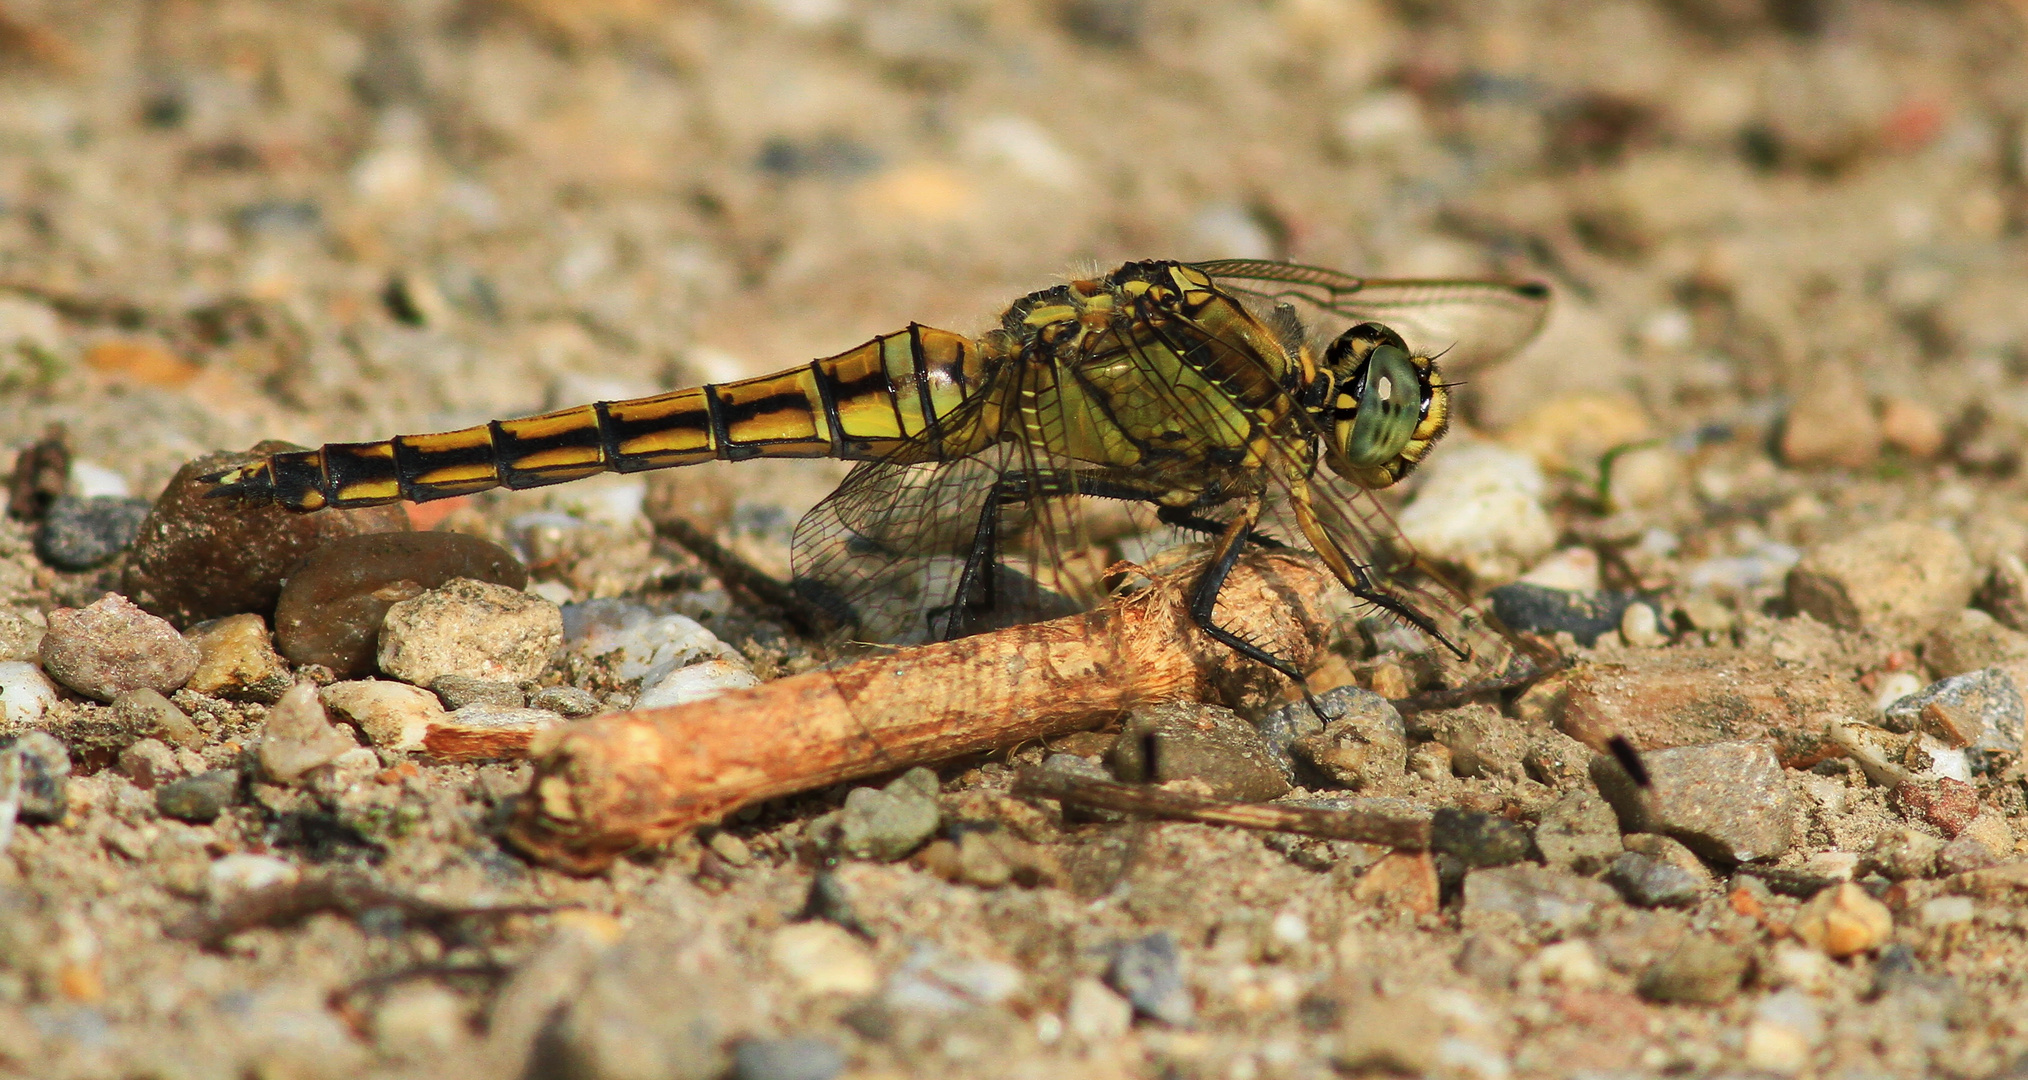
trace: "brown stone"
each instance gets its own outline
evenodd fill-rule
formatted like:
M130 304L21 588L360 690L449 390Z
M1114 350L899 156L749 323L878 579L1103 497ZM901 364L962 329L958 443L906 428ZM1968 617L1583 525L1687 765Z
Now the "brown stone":
M1901 785L1893 791L1892 797L1906 817L1926 822L1939 829L1948 837L1954 837L1979 816L1982 807L1976 789L1961 781L1946 777L1917 779Z
M1437 909L1440 897L1440 885L1432 858L1427 852L1393 852L1370 866L1355 884L1352 891L1355 899L1384 909L1405 911L1418 915L1433 914Z
M1783 765L1803 768L1838 753L1824 735L1829 721L1868 723L1874 714L1870 703L1856 686L1833 672L1785 664L1766 656L1730 649L1684 649L1645 655L1624 662L1592 665L1574 671L1564 683L1562 709L1549 711L1560 731L1602 752L1612 737L1621 736L1642 752L1711 742L1770 738Z
M1841 959L1874 950L1884 944L1893 927L1892 915L1886 906L1852 882L1843 882L1824 889L1801 907L1791 925L1798 938L1834 958Z
M1853 629L1907 619L1933 619L1966 606L1978 582L1977 570L1965 545L1954 533L1925 524L1905 521L1881 525L1811 548L1791 571L1786 583L1786 599L1792 607L1834 627Z
M364 533L407 531L409 521L399 505L306 514L244 500L208 497L212 487L198 478L256 460L262 454L300 449L292 444L272 441L258 444L249 453L214 453L186 464L170 482L143 523L128 556L121 589L140 606L182 628L209 619L250 612L265 615L272 612L287 574L308 554L333 538Z
M1780 442L1781 458L1791 466L1862 468L1878 458L1883 437L1880 421L1875 417L1866 388L1850 369L1840 364L1822 365L1805 384L1783 424Z

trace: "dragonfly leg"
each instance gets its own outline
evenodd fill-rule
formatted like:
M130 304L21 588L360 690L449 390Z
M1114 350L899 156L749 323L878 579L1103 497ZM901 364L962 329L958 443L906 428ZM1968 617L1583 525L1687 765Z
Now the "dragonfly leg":
M1193 590L1190 607L1191 620L1207 635L1248 658L1268 666L1301 686L1305 686L1303 673L1288 662L1216 623L1214 619L1214 610L1218 595L1244 549L1260 510L1260 501L1253 499L1240 516L1225 526L1213 559L1200 576Z
M1299 488L1294 491L1291 505L1299 524L1317 552L1333 570L1344 586L1357 598L1397 616L1446 648L1461 660L1470 660L1470 651L1450 640L1427 615L1375 583L1364 565L1346 557L1332 541L1309 503L1307 490Z

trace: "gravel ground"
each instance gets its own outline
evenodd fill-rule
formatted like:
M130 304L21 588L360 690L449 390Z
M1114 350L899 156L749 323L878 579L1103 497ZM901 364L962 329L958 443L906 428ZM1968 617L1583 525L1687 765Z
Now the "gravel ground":
M0 736L0 995L0 1074L45 1077L599 1077L1206 1076L2018 1075L2027 1065L2028 787L2020 760L2028 666L2028 493L2019 477L2028 388L2028 6L1996 0L1696 0L1601 2L990 0L397 0L339 3L5 1L0 7L0 471L15 478L0 536ZM1551 322L1526 352L1465 386L1467 423L1435 452L1402 527L1575 665L1518 697L1404 717L1368 694L1334 720L1135 715L1125 741L1099 731L780 800L580 878L530 864L500 839L531 777L519 755L587 715L790 675L830 660L651 531L641 508L680 506L762 570L783 571L789 525L844 473L834 462L751 462L210 533L177 470L219 449L385 437L797 366L911 321L975 332L1026 291L1132 258L1282 257L1372 274L1531 276L1557 290ZM1247 798L1439 808L1437 854L1065 808L1008 794L1018 768L1041 766ZM1400 695L1405 662L1345 645L1317 682ZM1640 752L1646 787L1602 751L1617 736ZM489 543L387 542L410 525Z

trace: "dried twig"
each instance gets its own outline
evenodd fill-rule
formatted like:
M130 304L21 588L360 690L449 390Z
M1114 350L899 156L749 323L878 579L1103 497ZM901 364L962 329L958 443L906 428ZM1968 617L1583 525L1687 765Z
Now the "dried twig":
M463 919L546 914L554 909L546 905L521 905L482 907L464 907L440 904L390 889L361 872L341 870L322 873L250 890L169 926L169 936L214 948L236 933L257 927L290 925L318 913L337 912L356 917L369 910L383 909L395 912L406 921L422 924L440 932Z
M603 716L547 734L530 750L539 759L531 788L509 830L509 840L536 859L577 873L596 872L619 856L760 801L872 774L1100 725L1134 707L1164 701L1203 700L1249 707L1285 691L1285 679L1201 634L1188 615L1188 597L1197 567L1190 567L1090 613L897 652L832 671L805 674L685 706ZM1217 622L1303 669L1310 665L1330 629L1329 602L1340 586L1314 556L1275 550L1243 559L1219 596Z
M802 633L821 636L840 628L834 616L718 542L704 530L678 514L655 516L654 526L658 534L684 548L704 564L724 585L748 595L782 614Z
M1020 772L1012 789L1014 795L1054 799L1084 807L1157 817L1378 844L1406 850L1427 850L1432 840L1430 815L1403 815L1365 809L1332 809L1235 802L1149 785L1132 784L1031 768Z

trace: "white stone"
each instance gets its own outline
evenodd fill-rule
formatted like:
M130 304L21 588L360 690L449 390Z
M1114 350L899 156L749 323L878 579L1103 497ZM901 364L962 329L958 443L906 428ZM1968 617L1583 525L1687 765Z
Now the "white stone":
M288 690L269 712L256 752L263 771L270 779L280 783L295 783L311 770L331 762L343 754L358 747L356 740L332 726L313 685L302 683Z
M11 727L35 726L60 700L58 688L44 675L37 664L21 661L0 662L0 721Z
M1523 583L1554 589L1577 592L1593 592L1601 587L1599 557L1592 549L1583 547L1559 549L1535 564L1518 580Z
M1823 1022L1816 1006L1806 995L1796 990L1783 990L1760 1000L1747 1027L1743 1049L1744 1062L1752 1069L1783 1075L1796 1075L1808 1067L1814 1046L1823 1034Z
M1646 603L1632 603L1623 612L1619 629L1621 638L1630 646L1638 648L1656 648L1666 644L1668 639L1661 631L1659 619L1653 607Z
M1913 671L1900 671L1890 673L1876 683L1874 702L1876 710L1884 715L1889 707L1902 699L1923 689L1924 683Z
M394 751L412 752L421 750L429 725L446 714L439 698L430 691L401 682L368 679L337 682L323 688L319 696L323 704L341 718L357 727L374 745Z
M661 666L680 667L706 659L720 659L744 662L741 654L694 620L682 615L651 616L630 611L619 627L595 626L574 647L577 652L589 658L606 659L614 665L615 674L622 679L642 678Z
M1396 517L1402 534L1423 556L1462 567L1479 582L1507 582L1553 547L1557 530L1540 503L1547 485L1538 465L1530 455L1488 443L1465 443L1433 457L1415 500Z
M787 925L774 932L769 949L773 962L788 975L802 993L810 995L830 994L859 995L869 993L879 986L879 971L867 946L848 932L832 923L812 921Z
M1070 1035L1089 1042L1106 1041L1123 1037L1131 1027L1132 1007L1127 1000L1096 979L1082 978L1071 983L1065 1014L1065 1025Z
M1775 984L1817 994L1826 993L1831 989L1838 969L1836 963L1819 950L1789 942L1783 942L1775 946L1770 954L1768 973Z
M288 861L272 856L247 853L232 853L212 861L207 873L207 883L213 899L227 899L238 894L278 884L297 881L300 871Z
M378 649L378 666L386 674L415 685L426 686L442 675L453 674L504 682L529 682L540 676L562 645L562 619L558 606L539 597L498 584L456 578L442 586L393 605L383 620Z
M1952 895L1933 898L1925 902L1920 909L1920 919L1924 925L1933 929L1970 922L1976 914L1976 906L1972 897Z
M636 709L667 707L707 699L732 690L748 688L760 685L761 681L753 672L742 664L722 659L712 659L685 666L666 669L659 668L644 679L642 690L632 706Z
M469 1040L464 1004L456 994L432 983L418 981L404 984L389 992L374 1013L372 1028L376 1043L386 1052L398 1057L419 1060L438 1058Z
M1590 945L1582 939L1572 939L1545 946L1531 958L1524 967L1524 971L1532 971L1542 982L1559 984L1574 989L1589 989L1597 986L1604 980L1605 970Z

